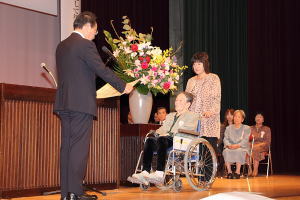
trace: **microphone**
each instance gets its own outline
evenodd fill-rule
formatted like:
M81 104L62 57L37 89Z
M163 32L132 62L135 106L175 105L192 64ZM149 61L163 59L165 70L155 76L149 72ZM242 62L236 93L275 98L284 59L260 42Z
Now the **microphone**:
M103 52L105 52L109 57L105 64L105 65L112 59L116 62L118 62L114 55L113 54L106 46L102 46L102 48L101 48Z
M47 68L45 63L41 63L41 67L46 71L48 72L46 73L50 73L50 70Z
M55 78L54 77L52 73L47 67L45 63L41 63L40 67L41 65L41 69L42 68L51 76L53 80L56 87L57 87L57 83Z

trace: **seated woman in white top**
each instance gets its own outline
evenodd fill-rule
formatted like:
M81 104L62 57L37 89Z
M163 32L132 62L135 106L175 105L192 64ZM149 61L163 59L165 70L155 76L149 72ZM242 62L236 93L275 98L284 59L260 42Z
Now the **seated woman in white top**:
M223 155L228 173L228 174L227 178L232 179L239 179L240 177L240 171L241 165L245 163L246 157L247 152L248 154L249 146L249 142L248 142L250 134L250 127L241 123L245 120L245 114L243 110L236 110L234 113L234 124L227 127L225 131L224 138L223 143L224 141L224 148ZM236 163L236 172L232 174L231 165L232 163Z

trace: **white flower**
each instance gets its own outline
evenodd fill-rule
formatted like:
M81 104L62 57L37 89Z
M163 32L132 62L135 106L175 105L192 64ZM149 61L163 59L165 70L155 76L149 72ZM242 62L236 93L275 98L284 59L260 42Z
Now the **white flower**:
M132 70L128 69L124 70L124 72L128 75L132 77L134 77L134 74Z
M132 55L131 56L132 58L136 56L137 54L138 53L134 52L130 54Z
M161 55L162 54L162 50L158 47L154 48L153 48L150 53L150 54L155 55Z
M135 65L139 67L141 65L140 60L135 60Z
M117 48L113 53L114 56L117 57L118 57L118 56L120 52L119 48L118 50Z
M145 48L149 48L149 47L151 43L149 42L145 43L142 43L138 44L138 50L143 50Z
M125 47L124 49L125 53L130 54L132 52L130 48L129 47Z

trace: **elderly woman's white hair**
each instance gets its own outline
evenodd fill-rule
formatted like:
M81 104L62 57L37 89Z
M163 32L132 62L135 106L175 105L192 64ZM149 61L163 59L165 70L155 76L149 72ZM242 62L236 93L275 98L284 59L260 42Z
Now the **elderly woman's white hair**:
M240 113L244 120L246 116L244 111L242 110L235 110L234 114L232 115L234 116L238 113Z

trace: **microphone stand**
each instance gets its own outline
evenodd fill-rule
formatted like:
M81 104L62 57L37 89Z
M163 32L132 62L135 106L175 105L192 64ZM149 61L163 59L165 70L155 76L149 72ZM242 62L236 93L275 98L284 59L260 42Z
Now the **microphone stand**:
M57 84L56 80L53 75L51 71L47 68L45 63L41 63L41 67L50 75L54 83L56 88L57 88L58 85Z

